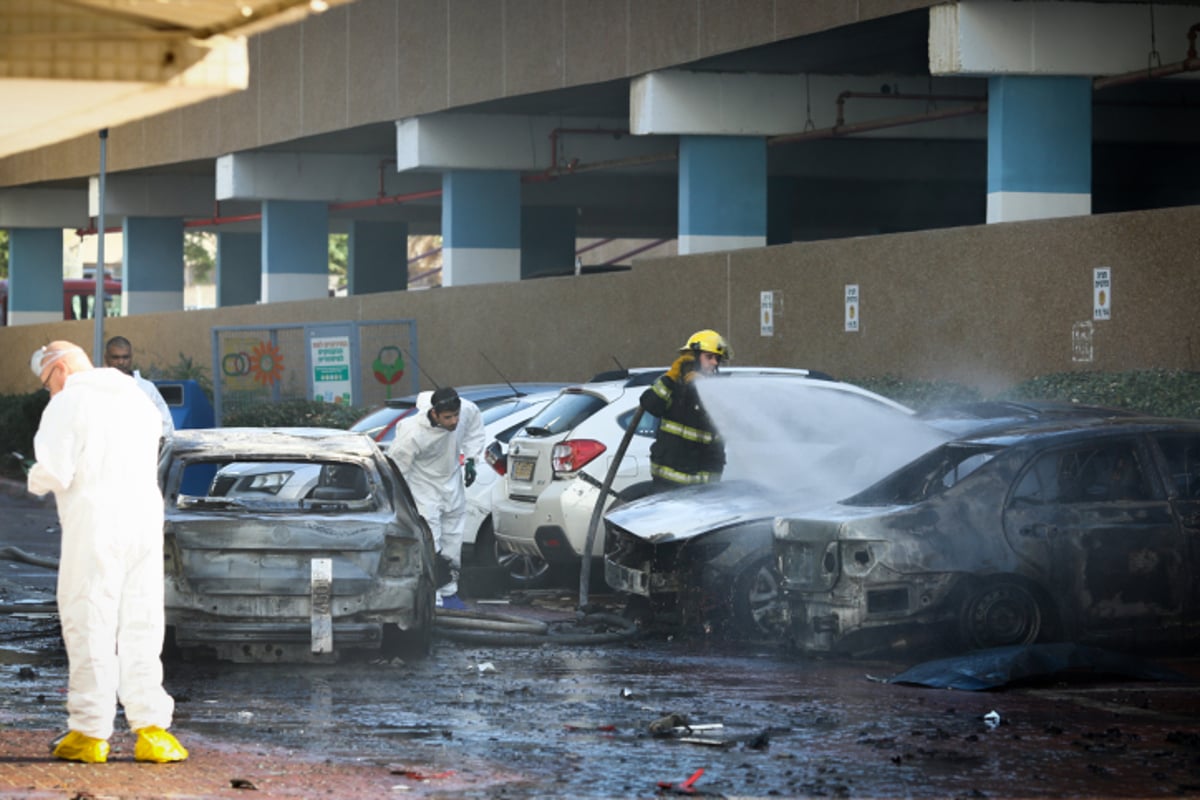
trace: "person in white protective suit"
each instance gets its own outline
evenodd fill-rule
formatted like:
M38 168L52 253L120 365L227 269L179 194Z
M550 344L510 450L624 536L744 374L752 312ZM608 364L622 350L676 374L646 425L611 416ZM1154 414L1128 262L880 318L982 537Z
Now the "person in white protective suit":
M126 337L114 336L106 343L104 357L105 366L117 369L133 378L138 387L154 404L162 420L162 439L169 440L174 434L174 425L170 410L155 384L141 376L140 371L132 369L132 345Z
M438 607L457 610L467 607L457 595L466 511L464 487L474 481L476 462L481 459L485 440L479 408L471 401L461 399L453 388L444 387L432 392L419 395L415 412L397 425L395 437L388 451L408 483L420 512L429 525L438 554L448 565L449 580L437 588Z
M175 702L163 688L161 654L164 633L163 502L156 478L161 419L153 404L125 374L113 368L94 368L83 350L70 342L56 341L34 352L30 367L51 395L34 438L35 463L28 474L28 490L36 495L54 492L63 536L57 586L57 605L69 663L67 708L69 731L55 742L53 755L68 760L98 763L106 762L118 699L130 726L137 734L134 759L159 763L186 760L188 753L169 731Z

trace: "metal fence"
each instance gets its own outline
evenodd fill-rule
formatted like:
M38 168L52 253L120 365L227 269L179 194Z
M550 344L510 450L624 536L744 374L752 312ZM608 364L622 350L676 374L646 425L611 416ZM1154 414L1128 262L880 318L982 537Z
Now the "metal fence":
M367 408L382 404L386 399L416 392L419 385L417 333L414 319L249 326L219 326L212 329L213 390L216 425L221 425L223 416L256 404L306 400L316 400Z

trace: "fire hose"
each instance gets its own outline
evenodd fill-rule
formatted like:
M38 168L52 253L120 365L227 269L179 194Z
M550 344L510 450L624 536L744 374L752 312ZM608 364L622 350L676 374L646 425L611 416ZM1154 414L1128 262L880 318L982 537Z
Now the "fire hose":
M591 515L582 556L580 583L579 614L584 614L588 604L590 579L591 555L600 519L603 513L605 502L610 492L613 481L634 434L637 429L643 414L643 408L639 405L627 426L623 437L607 472Z

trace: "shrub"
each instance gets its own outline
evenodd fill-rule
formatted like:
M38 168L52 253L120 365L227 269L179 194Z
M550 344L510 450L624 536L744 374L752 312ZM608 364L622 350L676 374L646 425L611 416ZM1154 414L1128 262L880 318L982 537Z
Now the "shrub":
M1157 416L1189 418L1200 418L1200 372L1156 369L1124 372L1120 373L1090 372L1057 373L1036 377L1005 390L999 397L1015 399L1049 399L1119 407Z
M363 409L339 404L305 400L292 400L278 403L263 403L251 404L231 410L223 415L222 427L325 427L347 429L366 413Z
M148 367L143 376L149 380L195 380L208 398L209 402L213 403L213 387L208 368L194 362L192 358L180 352L178 361L173 365L164 368Z
M878 394L882 395L919 411L951 403L971 402L983 399L979 391L971 387L949 381L933 380L913 380L891 375L885 375L880 377L857 379L852 382Z

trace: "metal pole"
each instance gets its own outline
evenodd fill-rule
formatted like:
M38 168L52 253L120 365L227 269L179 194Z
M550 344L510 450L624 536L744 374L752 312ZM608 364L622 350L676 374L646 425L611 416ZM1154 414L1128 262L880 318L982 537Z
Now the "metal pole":
M636 431L645 410L639 404L629 423L602 485L590 519L583 550L580 577L579 604L577 614L586 615L589 600L591 557L592 550L606 502L614 479L632 438Z
M97 223L98 237L93 311L94 319L94 344L93 361L96 366L103 366L104 315L105 309L105 203L106 181L106 146L108 129L101 129L99 133L100 149L100 159L98 189L98 216Z

